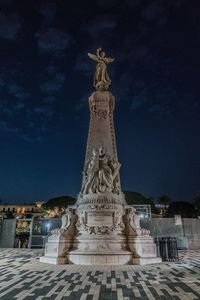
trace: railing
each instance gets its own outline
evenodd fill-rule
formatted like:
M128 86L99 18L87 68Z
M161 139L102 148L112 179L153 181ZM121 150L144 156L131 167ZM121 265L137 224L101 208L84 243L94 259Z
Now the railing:
M47 241L48 237L49 236L39 235L31 235L29 241L29 243L28 248L37 249L37 248L40 249L45 248L45 245Z
M175 261L179 260L178 253L177 245L177 241L175 237L155 237L154 240L156 244L157 254L158 256L162 258L163 261Z

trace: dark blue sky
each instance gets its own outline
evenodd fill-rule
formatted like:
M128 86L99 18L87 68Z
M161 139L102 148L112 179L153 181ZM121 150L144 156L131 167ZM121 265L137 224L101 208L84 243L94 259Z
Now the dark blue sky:
M121 176L123 190L130 190L140 192L147 196L158 197L166 193L174 200L189 201L200 192L200 140L199 136L200 118L200 1L174 0L148 0L44 1L26 1L0 0L0 179L0 197L3 202L32 202L36 200L47 200L52 197L66 194L76 196L80 189L89 121L88 96L93 92L92 81L95 65L87 56L87 52L94 52L97 47L103 47L109 56L117 58L109 67L109 73L113 82L111 89L116 98L115 124L119 159L122 165Z

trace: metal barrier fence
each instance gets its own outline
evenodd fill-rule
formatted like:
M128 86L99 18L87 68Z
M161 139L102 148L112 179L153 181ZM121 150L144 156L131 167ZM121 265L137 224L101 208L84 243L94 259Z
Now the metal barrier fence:
M35 249L45 248L45 244L47 241L48 236L40 235L31 235L29 239L29 241L28 248Z
M156 246L157 251L157 255L162 258L163 261L175 261L179 259L178 255L177 242L177 241L175 237L156 237L154 239Z

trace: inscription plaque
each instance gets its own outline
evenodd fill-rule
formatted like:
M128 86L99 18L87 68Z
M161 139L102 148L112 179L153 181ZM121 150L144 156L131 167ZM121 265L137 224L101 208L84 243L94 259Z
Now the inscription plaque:
M92 226L112 226L113 224L113 214L112 212L102 211L100 212L97 211L93 212L87 212L87 225Z

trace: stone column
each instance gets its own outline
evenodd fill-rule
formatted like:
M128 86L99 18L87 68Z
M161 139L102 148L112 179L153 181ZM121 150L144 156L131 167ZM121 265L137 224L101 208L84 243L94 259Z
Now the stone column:
M90 122L84 167L83 176L82 187L81 192L78 198L77 204L84 203L84 199L86 194L91 194L92 190L95 194L99 192L100 193L107 191L117 194L121 193L121 189L119 172L120 166L117 156L117 151L114 127L113 117L113 113L115 105L115 99L113 95L109 92L94 92L89 99L90 117ZM107 183L99 178L97 169L101 169L101 175L103 172L103 167L107 170L106 174L107 179ZM89 182L89 176L92 176L97 179L98 182ZM93 174L89 169L92 169L91 163L96 164L93 170ZM123 196L120 200L120 204L125 204ZM87 186L89 191L87 191Z
M94 92L89 99L90 118L90 122L87 145L85 163L85 169L87 162L92 158L92 149L98 149L101 147L103 147L108 155L116 160L117 160L117 153L115 135L113 119L113 114L115 107L115 99L113 95L109 92Z
M110 92L94 92L89 99L90 117L90 122L83 176L82 188L77 201L77 209L78 221L76 225L78 232L75 237L72 250L68 254L68 260L76 264L122 264L129 263L132 257L132 253L128 248L127 240L124 234L125 227L123 220L126 204L123 193L121 192L120 177L119 173L120 165L118 161L113 119L113 113L115 104L115 100L113 96Z

